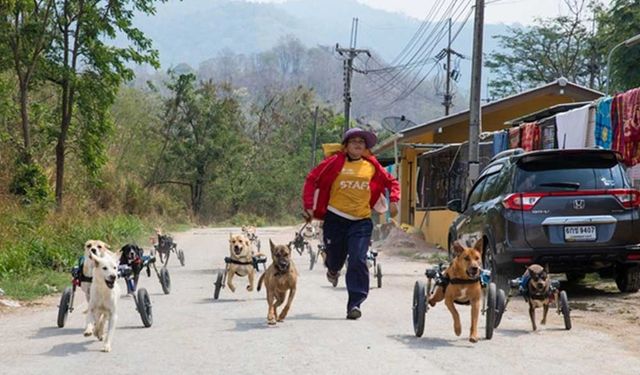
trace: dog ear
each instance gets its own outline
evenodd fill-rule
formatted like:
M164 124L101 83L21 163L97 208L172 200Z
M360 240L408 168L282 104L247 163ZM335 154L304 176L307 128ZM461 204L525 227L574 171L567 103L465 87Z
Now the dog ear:
M482 254L484 247L484 241L482 237L478 239L474 245L474 249L478 251L481 255Z
M273 251L275 247L275 245L272 240L271 238L269 239L270 247L271 251Z
M464 247L458 242L460 241L454 241L453 246L453 252L454 256L457 256L464 252Z

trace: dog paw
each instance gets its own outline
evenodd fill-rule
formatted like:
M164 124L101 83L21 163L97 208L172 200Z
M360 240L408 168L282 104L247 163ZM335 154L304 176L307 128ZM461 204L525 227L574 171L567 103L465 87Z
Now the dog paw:
M252 292L253 291L253 287L252 286L248 286L246 287L247 291Z
M471 336L469 339L470 342L473 343L477 343L479 340L480 339L476 336Z
M543 320L539 323L542 325L546 325L546 320Z
M456 336L460 336L462 331L461 328L461 326L454 326L454 332Z
M102 350L102 351L107 353L110 352L111 352L111 345L105 345Z
M92 336L93 332L92 334L92 331L86 331L82 334L86 337Z
M285 321L285 317L278 317L277 322L281 323Z
M269 326L275 326L276 324L276 320L274 319L268 319L267 323L268 323Z

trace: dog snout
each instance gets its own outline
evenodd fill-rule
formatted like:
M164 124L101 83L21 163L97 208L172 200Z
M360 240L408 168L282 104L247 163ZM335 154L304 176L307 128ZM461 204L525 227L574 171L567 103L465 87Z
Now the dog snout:
M108 279L110 282L114 282L116 279L116 275L110 275L109 274Z
M469 268L469 273L473 275L474 275L478 274L479 270L479 267L477 266L473 266Z

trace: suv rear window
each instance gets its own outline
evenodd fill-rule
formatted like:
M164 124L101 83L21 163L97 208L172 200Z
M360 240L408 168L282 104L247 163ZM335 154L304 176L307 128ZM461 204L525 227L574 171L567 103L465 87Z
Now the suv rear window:
M546 157L536 158L518 165L514 184L516 192L534 192L583 190L602 189L625 188L630 187L624 171L616 159L587 155L574 156L550 155Z

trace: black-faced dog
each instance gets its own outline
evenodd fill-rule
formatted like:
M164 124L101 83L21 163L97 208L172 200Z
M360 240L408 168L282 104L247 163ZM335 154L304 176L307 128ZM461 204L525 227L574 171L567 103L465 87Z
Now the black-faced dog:
M120 265L126 265L130 267L132 272L133 276L134 285L137 286L138 282L139 275L143 268L143 260L142 258L144 253L143 249L138 246L134 244L127 244L122 247L120 252L121 254L119 262ZM127 291L132 294L134 290L129 290ZM128 284L128 289L131 287Z
M529 266L523 275L523 281L526 285L526 290L525 297L529 305L529 313L533 330L537 330L537 327L535 319L535 309L543 306L543 317L540 324L545 325L549 308L550 297L549 299L551 283L546 270L541 266L537 264L534 264Z

